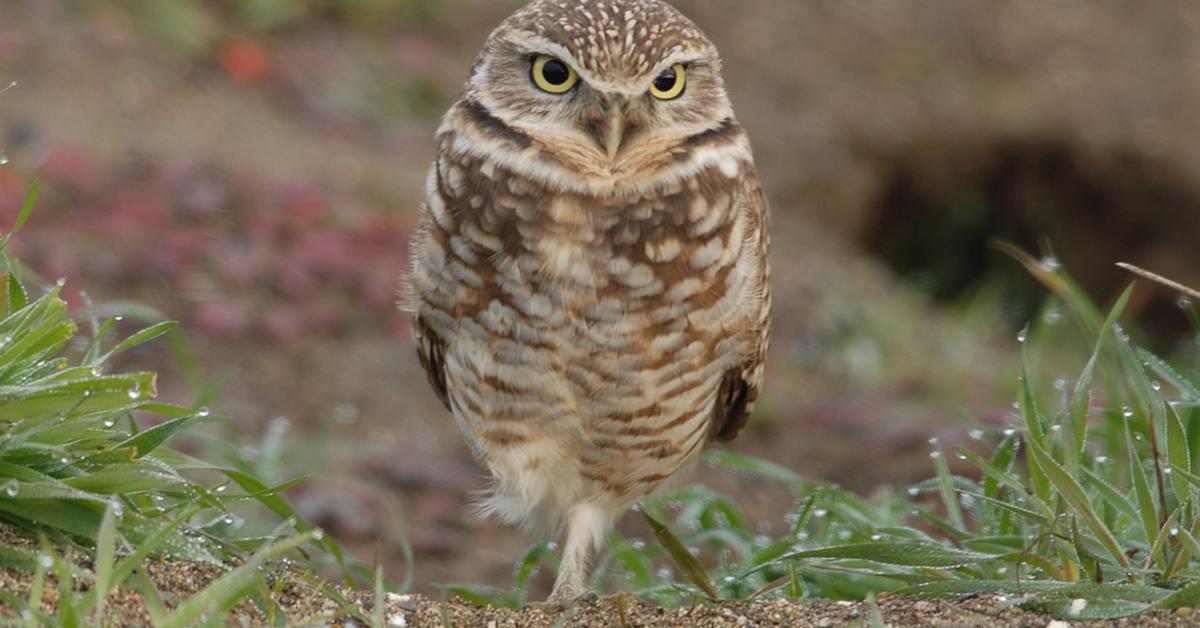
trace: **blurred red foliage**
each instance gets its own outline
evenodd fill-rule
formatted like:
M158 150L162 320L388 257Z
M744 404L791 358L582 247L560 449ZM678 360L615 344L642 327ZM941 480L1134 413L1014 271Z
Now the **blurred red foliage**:
M38 175L42 180L42 192L32 217L12 244L13 252L32 269L50 280L62 276L101 299L138 298L192 325L200 333L227 339L257 336L276 342L291 341L306 333L341 334L365 328L386 333L403 333L405 328L395 306L398 278L407 264L407 242L412 226L392 208L360 206L354 197L307 182L272 181L230 173L210 164L165 164L135 156L105 168L74 147L51 147ZM8 167L0 169L0 225L7 227L15 221L32 181L27 175Z

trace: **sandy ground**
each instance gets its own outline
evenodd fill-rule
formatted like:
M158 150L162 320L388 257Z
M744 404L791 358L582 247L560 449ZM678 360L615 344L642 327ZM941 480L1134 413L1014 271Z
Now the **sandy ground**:
M522 609L501 609L477 606L458 599L436 600L423 595L386 593L383 619L387 626L475 626L493 628L580 626L648 627L653 626L798 626L824 628L853 625L871 626L875 620L891 626L955 625L960 626L1060 626L1047 617L1019 610L994 597L965 598L955 601L924 600L883 596L875 603L825 602L798 603L777 599L666 609L641 602L628 593L587 601L565 611L543 609L535 605ZM289 579L289 584L276 587L271 597L290 625L356 626L360 623L347 619L346 607L298 582L297 576L276 565L273 577ZM222 573L210 565L160 561L147 562L147 572L169 612L188 597L203 589ZM150 621L142 595L122 589L108 599L109 626L147 625ZM1076 625L1119 626L1192 626L1197 621L1193 608L1104 622L1081 622ZM21 599L28 599L32 578L30 573L0 567L0 587ZM362 618L374 618L376 599L372 592L337 588L339 595L360 609ZM262 612L247 602L230 613L230 623L248 626L268 625ZM0 524L0 544L33 551L37 544ZM48 579L41 610L54 614L58 599L57 581ZM90 567L88 556L73 550L66 555L77 564ZM0 621L19 617L17 610L0 604ZM77 591L86 591L86 584L76 584Z

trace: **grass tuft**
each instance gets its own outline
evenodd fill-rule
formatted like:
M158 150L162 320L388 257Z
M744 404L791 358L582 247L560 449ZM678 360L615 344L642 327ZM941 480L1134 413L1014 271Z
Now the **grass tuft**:
M169 447L170 441L205 422L216 420L207 409L158 402L155 372L119 372L112 364L117 356L174 332L174 322L158 322L121 339L109 340L121 317L88 315L92 339L79 338L79 326L62 297L63 279L38 295L20 280L17 264L2 252L12 233L0 237L0 525L43 540L40 553L0 546L0 568L32 574L32 586L23 600L9 592L0 595L0 603L16 610L26 625L109 625L110 598L121 588L141 593L151 617L157 625L190 625L202 615L221 624L227 610L254 597L279 570L258 570L267 562L306 546L344 561L337 544L306 524L280 494L295 481L270 487L249 473L200 460ZM154 557L208 565L225 574L199 594L168 609L143 568ZM280 519L274 532L242 536L237 512L254 503ZM51 579L58 582L59 594L53 618L42 608ZM25 223L38 190L35 184L13 230Z

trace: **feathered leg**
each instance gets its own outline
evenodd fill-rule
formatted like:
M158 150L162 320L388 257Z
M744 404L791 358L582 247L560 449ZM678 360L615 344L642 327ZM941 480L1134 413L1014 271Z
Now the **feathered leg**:
M577 504L573 507L569 515L565 542L559 572L552 592L546 603L564 608L572 606L587 593L587 584L590 574L590 560L592 553L600 547L605 533L611 524L612 515L595 504L585 502Z

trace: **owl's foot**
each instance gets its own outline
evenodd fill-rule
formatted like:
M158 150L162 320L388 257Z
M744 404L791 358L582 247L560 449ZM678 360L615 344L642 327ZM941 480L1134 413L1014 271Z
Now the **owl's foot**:
M600 598L595 592L587 592L582 594L573 596L559 595L552 594L545 602L536 602L527 604L525 608L540 610L547 614L555 614L571 610L583 605L592 605L597 603Z

